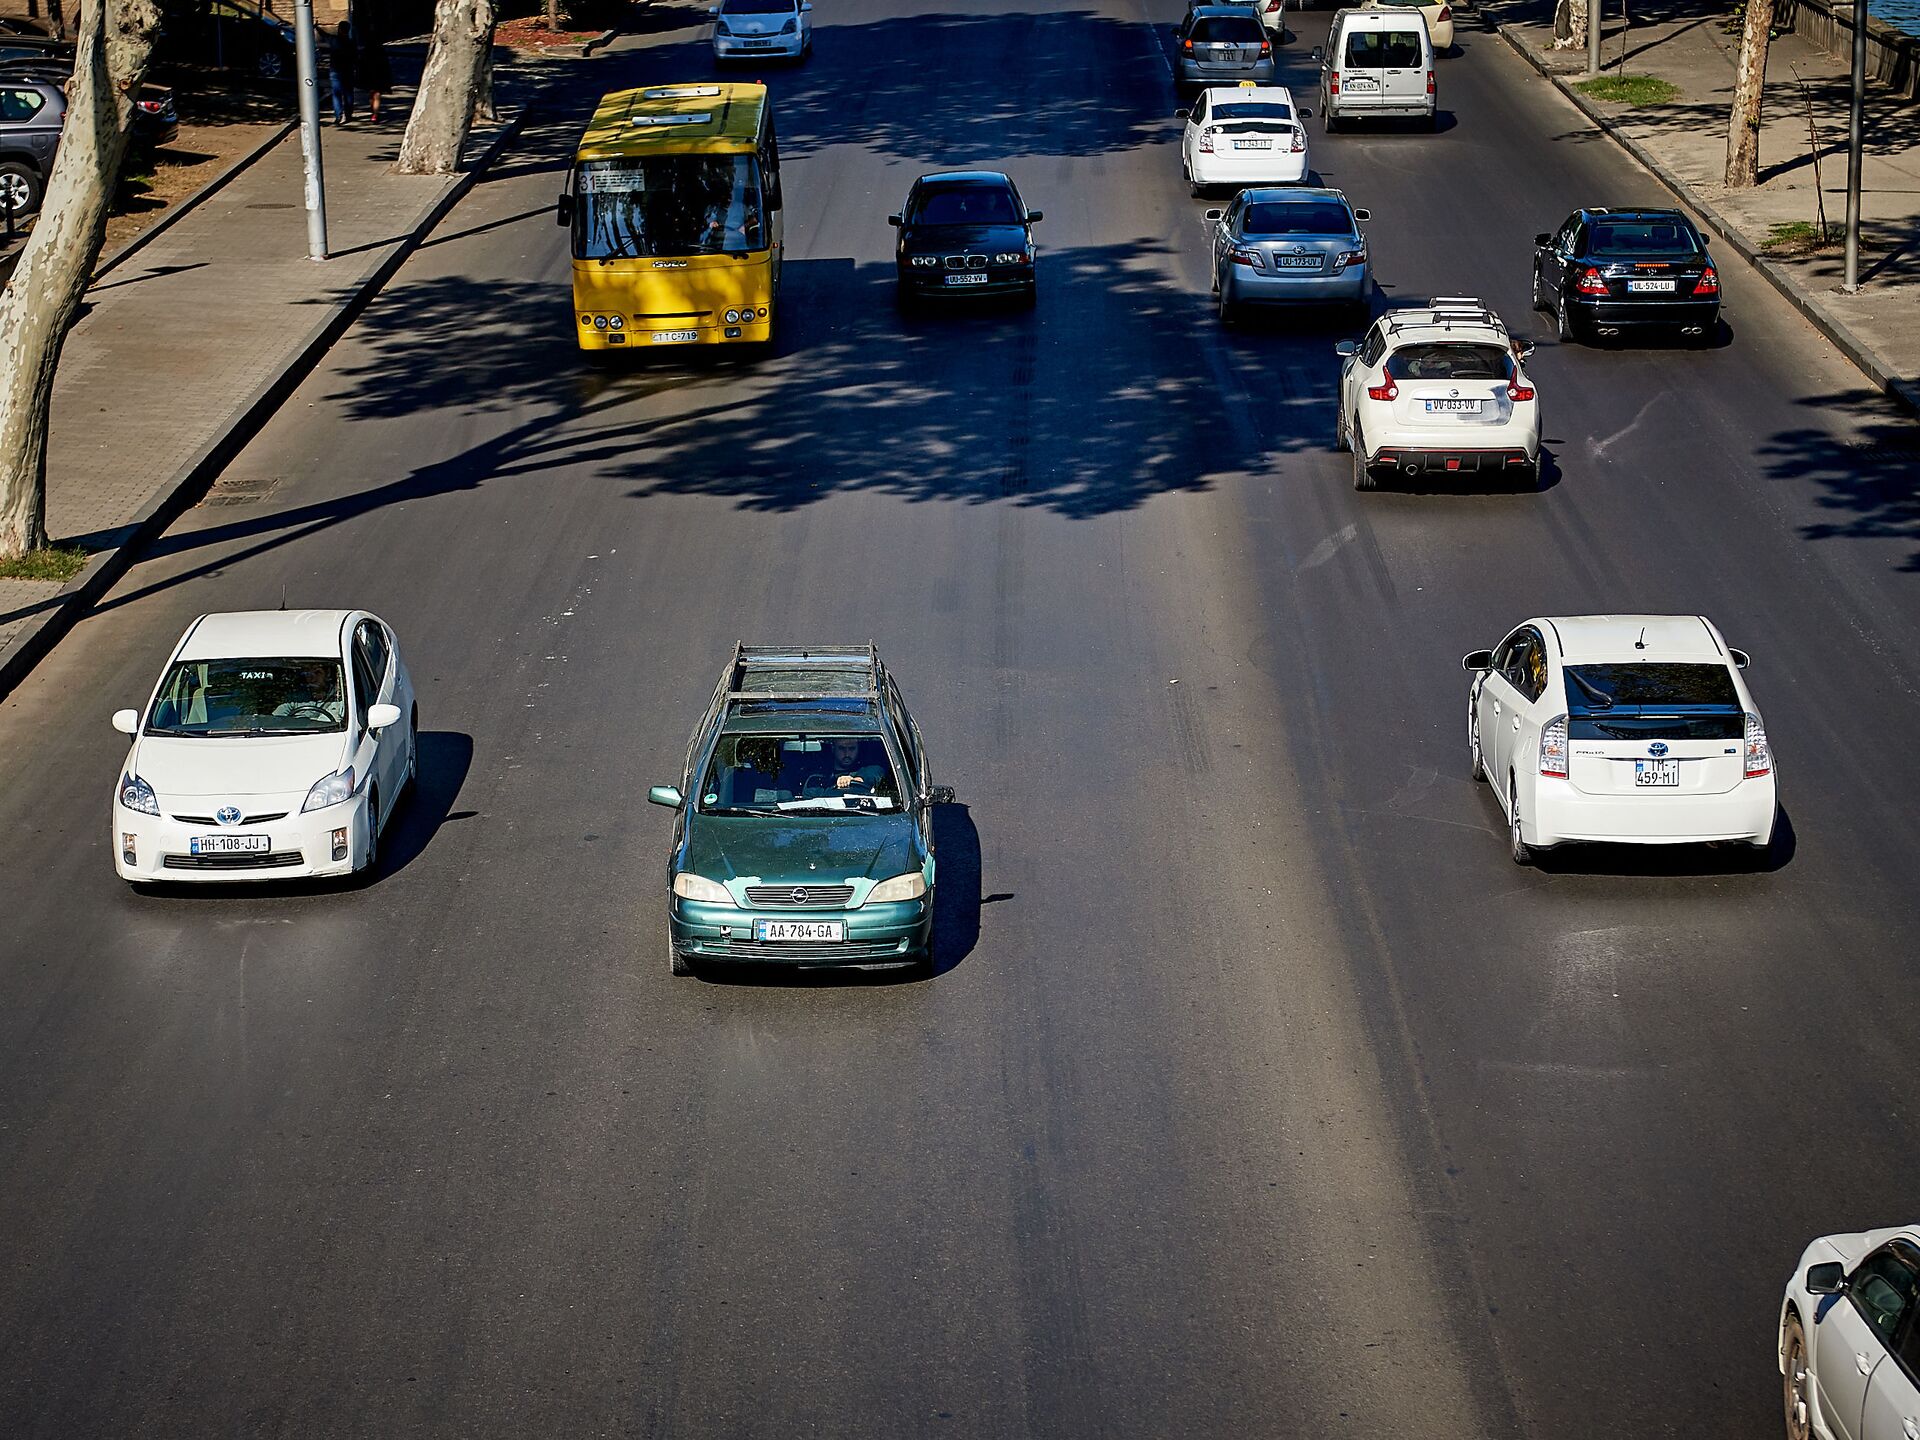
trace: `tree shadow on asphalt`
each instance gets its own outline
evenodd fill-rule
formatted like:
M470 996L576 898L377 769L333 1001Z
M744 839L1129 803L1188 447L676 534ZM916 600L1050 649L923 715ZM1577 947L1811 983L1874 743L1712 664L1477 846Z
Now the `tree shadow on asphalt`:
M1800 526L1800 533L1809 540L1857 539L1892 540L1915 546L1898 566L1899 574L1920 574L1920 428L1885 397L1865 389L1806 397L1797 402L1815 414L1835 413L1854 416L1860 422L1857 433L1844 437L1815 424L1775 432L1763 445L1756 460L1773 480L1815 487L1814 505L1835 518Z

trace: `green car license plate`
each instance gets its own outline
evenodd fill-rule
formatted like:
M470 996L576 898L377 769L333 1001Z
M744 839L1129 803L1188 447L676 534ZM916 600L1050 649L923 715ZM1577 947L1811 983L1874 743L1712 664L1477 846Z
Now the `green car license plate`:
M806 942L840 942L844 940L844 921L792 921L756 919L754 923L754 940L771 943Z

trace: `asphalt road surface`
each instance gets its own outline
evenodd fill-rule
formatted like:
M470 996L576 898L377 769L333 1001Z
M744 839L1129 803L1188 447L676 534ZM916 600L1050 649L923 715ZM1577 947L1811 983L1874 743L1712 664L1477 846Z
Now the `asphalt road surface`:
M1772 1327L1785 1271L1811 1234L1912 1219L1916 818L1914 433L1750 271L1723 254L1728 335L1718 350L1569 350L1527 313L1529 239L1576 205L1664 198L1497 39L1469 28L1441 69L1442 129L1313 134L1317 170L1367 208L1383 303L1464 291L1532 329L1552 463L1538 493L1355 493L1330 442L1338 322L1300 318L1224 333L1210 313L1201 209L1181 184L1165 43L1175 6L821 3L816 57L772 75L788 164L788 283L777 355L590 368L572 348L563 233L549 217L572 139L601 88L710 74L695 9L660 6L607 57L560 72L546 110L215 488L0 709L0 1425L8 1434L1751 1437L1778 1425ZM642 799L665 780L735 639L880 643L959 802L940 815L940 973L919 983L753 975L672 981L663 956L665 814ZM138 702L193 615L281 603L372 607L397 626L422 694L421 784L369 888L136 896L112 875L107 807L124 745L107 716ZM1466 779L1464 653L1528 615L1602 609L1704 611L1742 648L1779 757L1787 824L1773 855L1575 852L1514 868L1492 796ZM922 168L1001 166L1045 212L1039 307L901 318L891 301L889 212ZM1296 84L1327 19L1306 12L1285 52Z

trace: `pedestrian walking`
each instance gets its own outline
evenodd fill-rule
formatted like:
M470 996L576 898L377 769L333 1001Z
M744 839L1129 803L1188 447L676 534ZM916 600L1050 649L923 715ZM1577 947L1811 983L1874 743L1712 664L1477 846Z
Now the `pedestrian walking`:
M342 21L329 38L327 47L332 99L336 126L344 125L353 118L356 75L356 51L350 23Z
M376 27L363 19L358 32L358 81L360 88L367 92L370 117L373 124L381 124L383 95L392 87L392 72L384 44Z

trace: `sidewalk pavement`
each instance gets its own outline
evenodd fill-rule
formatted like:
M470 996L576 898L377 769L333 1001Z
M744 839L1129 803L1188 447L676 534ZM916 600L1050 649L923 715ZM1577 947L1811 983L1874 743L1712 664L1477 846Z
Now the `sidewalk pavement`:
M390 119L385 126L322 127L330 260L308 260L299 133L287 137L95 283L63 349L55 385L48 454L48 530L56 543L77 544L95 552L82 575L68 584L0 579L0 694L4 694L85 607L124 570L131 549L154 533L238 451L516 131L518 121L476 129L467 170L459 177L404 177L392 172L402 124Z
M1729 245L1748 259L1880 387L1920 411L1920 107L1876 86L1868 94L1863 177L1861 287L1853 296L1841 291L1845 262L1838 246L1805 257L1766 248L1776 225L1817 222L1816 199L1824 198L1828 222L1838 228L1845 216L1848 64L1792 33L1779 35L1770 46L1761 140L1760 186L1730 191L1723 183L1726 139L1740 35L1728 29L1728 8L1711 0L1677 0L1624 29L1616 22L1604 28L1605 74L1653 75L1679 90L1673 101L1634 107L1592 100L1572 88L1585 75L1585 52L1552 50L1552 6L1544 0L1480 0L1479 12L1517 50L1662 179ZM1806 105L1809 92L1821 148L1819 189L1815 184Z

